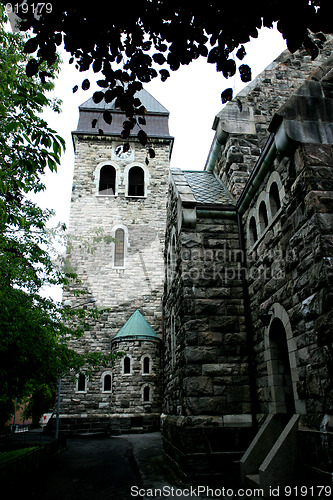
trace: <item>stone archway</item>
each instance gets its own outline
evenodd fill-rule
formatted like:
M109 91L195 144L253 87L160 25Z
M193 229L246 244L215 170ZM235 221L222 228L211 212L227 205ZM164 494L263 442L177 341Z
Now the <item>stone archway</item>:
M296 356L297 347L296 342L292 334L292 329L287 311L279 303L275 303L270 311L272 315L270 322L265 332L265 359L267 363L268 380L271 396L271 400L269 404L269 413L294 413L303 414L306 412L305 407L305 403L299 399L297 388L297 383L299 379Z

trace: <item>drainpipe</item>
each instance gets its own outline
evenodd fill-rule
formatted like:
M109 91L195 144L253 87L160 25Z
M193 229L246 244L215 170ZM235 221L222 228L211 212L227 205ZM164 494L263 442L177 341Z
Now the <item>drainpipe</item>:
M212 172L216 163L221 148L226 142L227 138L229 134L223 130L219 119L217 124L215 137L205 166L204 170L208 172Z
M277 150L274 139L274 134L271 134L267 142L264 150L255 167L252 172L244 189L241 194L239 199L237 203L237 208L241 215L243 215L252 200L254 195L274 160Z
M279 123L277 127L271 133L263 151L254 168L242 193L237 203L237 210L243 215L251 202L255 193L271 166L278 152L286 156L291 156L295 150L297 143L288 137L282 118L277 116L272 120Z
M256 385L255 381L256 377L254 362L253 348L254 336L251 313L250 302L246 277L247 262L246 255L245 240L242 219L238 210L237 213L237 221L239 241L241 252L241 270L240 268L243 292L244 310L244 314L246 333L246 338L249 372L249 380L251 404L252 427L255 433L258 431L258 423L256 417L258 413L258 403Z
M254 334L251 313L250 301L246 276L247 263L244 230L242 220L242 216L247 209L261 183L271 166L278 152L288 156L295 150L296 143L287 136L282 119L276 115L275 123L279 124L271 134L266 144L263 152L254 168L244 189L237 203L236 208L239 239L242 259L241 268L241 273L244 302L244 310L248 352L250 385L252 423L254 431L258 431L258 423L256 419L258 412L258 403L255 379L256 374L255 369L253 349Z

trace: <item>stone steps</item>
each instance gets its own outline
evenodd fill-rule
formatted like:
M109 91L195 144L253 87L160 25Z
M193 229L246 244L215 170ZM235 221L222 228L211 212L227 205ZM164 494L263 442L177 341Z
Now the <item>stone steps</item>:
M254 488L252 487L258 488L256 487L260 486L260 479L259 474L249 474L245 476L245 481L247 486Z

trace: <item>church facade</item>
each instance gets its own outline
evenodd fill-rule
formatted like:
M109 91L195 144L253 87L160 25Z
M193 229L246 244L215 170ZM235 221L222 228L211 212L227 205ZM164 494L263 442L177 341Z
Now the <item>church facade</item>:
M69 256L80 277L82 286L96 306L109 307L109 312L79 342L76 348L124 353L109 370L80 380L64 382L61 403L61 425L72 429L107 423L110 432L157 429L160 420L165 453L186 476L217 477L232 481L240 472L245 483L265 488L292 483L297 474L316 483L329 483L332 471L333 383L332 315L333 169L333 44L329 39L314 62L304 50L291 55L287 50L216 115L213 126L216 133L203 171L169 169L172 140L167 127L168 112L147 93L141 95L147 110L147 131L157 156L145 164L146 151L133 137L126 148L119 136L118 110L110 109L115 118L103 135L91 131L90 122L102 113L91 100L81 106L78 130L73 134L76 153L70 228L78 236ZM101 242L91 258L84 253L82 240L100 227L114 240ZM75 303L72 289L64 291L64 299Z

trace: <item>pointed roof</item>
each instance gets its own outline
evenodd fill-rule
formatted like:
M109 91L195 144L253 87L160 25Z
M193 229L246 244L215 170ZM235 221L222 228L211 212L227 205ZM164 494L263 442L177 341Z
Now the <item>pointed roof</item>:
M146 109L147 113L160 114L164 114L169 115L169 111L163 106L148 92L144 89L136 92L135 97L139 98L142 104ZM79 110L92 111L100 110L104 111L105 109L112 110L116 110L115 105L115 99L108 105L105 104L104 100L96 104L92 97L79 106Z
M104 98L100 103L95 103L92 97L79 106L79 118L77 128L73 133L75 135L100 135L120 137L123 129L123 123L125 119L125 114L115 106L116 99L109 103L105 103ZM142 127L149 137L169 139L172 143L173 139L170 135L168 123L169 117L169 111L163 106L148 92L144 88L135 94L140 100L146 110L145 119L147 124ZM112 116L112 123L106 123L103 118L102 115L105 110L110 111ZM136 136L140 129L137 123L131 133L132 137Z
M139 338L158 339L158 336L138 309L136 310L127 321L124 325L118 332L115 336L113 340L124 340L128 338Z

